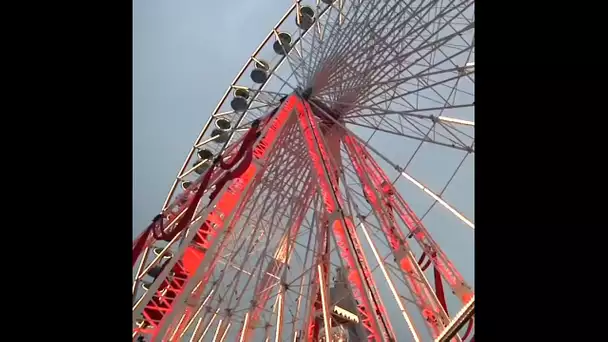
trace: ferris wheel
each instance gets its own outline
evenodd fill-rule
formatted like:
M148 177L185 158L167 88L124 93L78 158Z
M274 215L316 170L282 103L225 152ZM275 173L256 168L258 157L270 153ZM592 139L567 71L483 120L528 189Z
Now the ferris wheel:
M474 341L473 199L474 129L474 1L449 0L303 0L294 2L246 61L205 123L173 184L160 212L133 242L133 341Z

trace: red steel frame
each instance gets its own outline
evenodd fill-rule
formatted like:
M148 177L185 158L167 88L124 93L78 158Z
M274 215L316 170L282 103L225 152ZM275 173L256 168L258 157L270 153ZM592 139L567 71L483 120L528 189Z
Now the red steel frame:
M198 302L204 291L209 279L213 273L217 264L217 259L221 253L216 252L211 267L209 267L204 276L202 281L198 284L191 296L194 302ZM177 325L171 334L169 340L173 340L173 336L181 336L186 328L196 310L191 306L186 306L184 313L178 322ZM243 195L243 199L240 204L240 205L235 213L234 218L231 222L227 230L227 233L231 232L239 218L245 208L246 202L251 196L253 193L254 187L249 187L249 190ZM219 250L222 250L224 245L228 242L229 234L225 234L220 247ZM199 237L197 232L197 238Z
M420 220L406 202L396 190L388 177L375 161L365 147L352 136L345 136L344 143L347 147L352 149L351 156L362 156L364 165L359 164L361 168L359 172L362 183L369 189L382 189L382 204L387 213L392 217L394 210L409 230L411 235L417 242L449 285L456 296L460 299L463 304L467 304L474 295L474 293L464 279L439 246L433 239ZM390 230L389 241L393 242L399 239L403 240L403 236L394 236L401 232L397 230ZM369 175L372 182L368 182L364 175ZM373 192L369 195L376 196ZM354 164L357 161L352 159ZM396 223L392 227L397 227Z
M259 179L265 171L264 163L281 133L292 117L294 110L303 135L326 212L320 229L318 263L321 267L319 273L315 272L313 288L317 294L312 300L306 327L309 341L318 341L321 321L316 317L319 311L327 312L322 302L321 285L327 291L329 266L328 254L331 234L333 235L341 257L345 263L353 297L357 302L358 314L370 340L379 341L396 339L385 308L382 303L356 233L353 219L344 213L344 201L339 190L339 166L331 163L340 161L339 142L343 142L368 199L387 239L404 278L415 297L433 337L437 337L449 323L449 317L442 307L410 250L406 239L395 221L395 212L410 231L409 237L414 237L456 295L466 304L473 296L473 292L403 199L363 145L336 126L331 128L330 143L325 142L325 134L318 124L308 103L292 93L275 115L264 120L263 133L253 147L254 160L241 176L231 181L207 207L207 218L198 229L188 231L182 241L183 253L178 253L166 263L165 268L150 287L144 300L146 305L134 310L134 317L143 312L145 325L133 328L134 336L141 334L152 335L152 341L160 341L182 335L194 314L193 307L184 306L182 315L180 310L188 298L198 301L217 262L217 257L210 259L206 254L218 255L214 249L220 250L226 242L226 234L238 220ZM256 288L266 290L271 280L267 274L278 275L289 257L289 241L284 241L266 270L266 275ZM247 341L250 336L251 328L256 323L270 296L267 292L252 309L239 335L241 341ZM308 205L303 205L298 211L299 215L290 229L290 236L297 234ZM183 209L188 193L177 199L175 207ZM310 204L313 196L310 188L304 202ZM177 214L171 209L172 225L177 219ZM173 326L177 314L181 314L180 320ZM327 328L328 317L323 321ZM216 239L223 234L224 239ZM212 166L207 172L213 172Z
M323 140L321 131L315 119L309 104L303 101L297 101L297 108L298 119L308 146L309 154L317 175L321 193L328 216L328 226L332 227L333 234L341 256L347 265L348 278L350 281L353 298L358 302L357 306L362 324L368 331L368 338L373 340L380 341L387 339L395 340L385 322L388 322L384 307L378 304L379 297L372 291L368 292L367 289L374 289L373 280L358 240L354 231L354 225L351 218L344 215L341 195L337 183L331 181L331 175L335 175L335 170L332 170L328 153L328 149ZM382 327L377 323L382 321Z
M352 136L345 135L343 140L358 177L362 185L366 198L372 207L392 250L395 260L400 266L405 280L415 298L416 302L422 309L421 313L433 337L437 338L450 323L449 316L439 302L418 264L411 252L407 241L398 226L394 216L394 209L410 231L409 237L414 237L430 260L458 297L465 305L473 296L473 292L439 246L432 238L422 223L396 190L384 172L377 164L365 147ZM424 283L417 279L425 279ZM455 340L460 340L456 335Z
M280 243L273 258L281 264L278 268L274 260L268 264L266 276L271 275L278 277L278 273L285 270L285 267L283 267L288 260L292 251L291 245L296 240L291 238L298 230L304 217L299 214L305 207L300 206L304 203L307 204L305 200L297 206L296 212L291 223L290 235ZM202 331L202 336L199 332L198 327L199 323L206 321L207 316L206 313L198 324L192 337L196 341L205 334L215 318L215 313L210 321L205 324L206 328ZM225 320L221 319L221 324L216 331L216 335L219 336L226 334L231 324L230 319ZM312 183L308 182L302 198L305 199L311 194L310 190L314 186ZM264 303L254 307L254 310L259 310L260 312L264 309L266 301L269 297L264 297ZM256 286L262 294L262 296L269 295L268 288L261 288ZM240 341L246 341L245 336L242 332L252 332L248 329L241 329ZM275 142L278 144L288 138L283 136ZM185 330L193 322L183 321L186 326ZM291 126L291 123L286 122L283 130L287 130L287 126ZM273 150L272 154L275 158L279 151L277 150ZM239 216L235 216L233 222L237 222L239 220ZM270 277L265 277L261 280L271 280ZM205 300L205 301L211 297L211 291ZM244 322L244 325L249 326L248 322ZM271 157L269 154L268 161L270 162ZM246 320L248 320L249 314L246 315ZM275 285L277 284L271 284L271 287ZM268 118L262 121L267 121Z
M289 119L289 111L293 109L287 106L280 115L282 115L280 119L274 121L268 132L260 141L253 152L254 157L258 162L268 157L268 147L274 144L279 135L277 132L283 128ZM191 319L196 312L193 307L187 306L174 331L170 336L169 340L173 340L174 336L182 336L185 330L189 325ZM204 291L205 287L215 268L217 259L220 253L216 252L211 265L206 272L201 283L200 281L191 297L194 299L194 302L198 302ZM242 195L240 206L235 213L227 232L231 231L233 227L239 220L247 202L252 197L256 185L252 184L247 192ZM267 118L262 121L264 126L273 118ZM222 240L222 247L218 248L221 250L224 244L228 242L227 239ZM226 239L229 236L225 235ZM260 173L258 177L262 175ZM301 220L298 227L301 223Z
M262 168L263 162L271 150L280 133L291 116L295 103L300 100L295 96L290 96L285 102L282 107L269 121L266 131L254 146L253 151L254 160L243 174L232 181L225 191L222 191L208 207L213 207L214 201L216 206L208 215L206 220L196 231L195 237L190 232L183 243L187 243L189 236L192 241L186 248L182 256L176 254L166 266L171 267L171 276L165 269L158 278L166 277L162 282L156 281L150 286L148 293L155 292L142 311L136 309L132 315L136 316L143 311L145 326L134 328L134 335L145 333L151 335L153 341L162 340L171 324L174 317L176 303L181 304L192 291L187 291L197 285L194 275L201 272L203 262L208 250L215 244L217 236L221 234L224 228L224 223L230 219L244 199L242 193L246 192ZM203 293L205 283L203 283L197 292ZM207 172L213 172L211 167Z
M374 212L386 237L396 262L401 268L404 280L410 289L415 301L422 309L424 320L428 327L433 337L438 336L449 321L447 315L443 310L436 296L434 296L432 289L429 284L419 280L424 278L422 271L418 266L414 256L410 253L408 244L398 229L393 217L382 203L380 199L382 195L379 195L376 189L381 189L380 185L368 178L373 178L373 174L367 174L368 171L360 160L360 155L356 154L361 152L353 147L353 139L348 136L344 136L344 143L359 179L363 187L364 193ZM440 313L441 321L435 316L435 312Z

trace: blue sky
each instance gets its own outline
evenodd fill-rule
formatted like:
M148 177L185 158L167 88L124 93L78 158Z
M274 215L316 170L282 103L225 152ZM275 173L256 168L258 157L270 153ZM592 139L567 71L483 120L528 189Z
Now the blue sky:
M133 235L140 232L158 212L175 177L196 137L230 82L251 53L271 28L286 11L292 1L266 1L234 0L229 2L193 0L174 1L162 0L134 0L133 6ZM436 206L426 222L429 230L468 281L473 283L473 233ZM439 192L450 175L439 168L447 162L452 171L462 156L434 146L424 146L409 170L417 178ZM474 218L473 197L473 155L445 193L446 200L455 205L470 218ZM422 214L433 202L410 184L401 179L399 190L417 213ZM373 140L375 147L383 148L391 159L404 164L415 144L400 150L385 148L398 143L392 138L380 137ZM396 173L387 171L391 176Z

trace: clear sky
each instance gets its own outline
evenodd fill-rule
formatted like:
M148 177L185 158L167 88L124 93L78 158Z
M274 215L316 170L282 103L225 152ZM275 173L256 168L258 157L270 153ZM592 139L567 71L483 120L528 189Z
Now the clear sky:
M186 0L177 1L161 0L133 0L133 233L137 234L146 227L158 212L175 177L195 139L225 90L251 53L288 8L291 1L266 0L262 1L243 0L221 1ZM436 206L425 222L435 238L470 283L474 282L473 263L473 232L458 222L448 213ZM464 153L456 153L437 146L423 146L411 167L411 174L439 193ZM470 157L445 193L445 199L473 220L474 216L473 198L474 157ZM419 190L401 179L398 188L416 212L423 214L432 202ZM403 165L409 157L407 149L398 150L387 148L397 143L388 138L373 139L374 146L384 149L390 158Z

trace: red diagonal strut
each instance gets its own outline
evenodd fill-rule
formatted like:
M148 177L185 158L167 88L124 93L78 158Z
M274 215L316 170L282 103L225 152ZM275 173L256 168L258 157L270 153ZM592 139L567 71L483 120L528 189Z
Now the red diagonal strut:
M330 166L327 147L322 140L322 134L308 104L301 100L296 103L298 111L298 118L306 143L309 148L309 154L316 174L324 204L329 216L329 225L332 229L341 256L347 265L348 277L351 287L353 296L356 301L362 324L369 332L369 339L379 341L394 338L390 336L386 336L387 332L386 325L383 331L378 323L386 321L381 315L386 311L378 305L378 301L373 296L368 281L372 279L366 264L359 256L363 254L354 230L354 225L351 218L344 215L341 195L336 183L330 180L335 171Z
M365 147L355 137L349 136L345 139L345 143L350 144L354 149L354 153L362 156L365 162L365 166L364 171L376 180L374 185L385 195L384 202L385 206L391 214L394 212L400 217L410 232L407 238L414 238L439 272L449 285L458 298L465 304L473 297L474 293L461 275L437 243L433 240L431 236L420 220L406 202L396 190L388 177L375 161Z
M226 227L226 223L235 215L237 209L244 199L243 193L251 186L255 178L261 176L263 169L262 165L287 122L290 118L297 100L296 96L292 96L283 103L281 109L269 120L262 136L255 143L253 149L253 162L249 163L239 176L227 182L225 188L208 206L210 210L206 219L194 234L187 234L190 238L183 241L186 246L164 265L170 268L170 272L163 271L166 276L162 279L156 279L150 288L150 292L154 291L151 297L144 295L149 300L142 309L144 321L142 325L134 328L134 335L141 334L147 334L152 336L152 341L159 341L163 338L177 315L182 313L175 310L177 306L183 307L185 300L199 280L206 274L205 269L214 265L202 266L209 263L207 250L211 247L217 245L216 240ZM137 305L134 314L139 312ZM213 172L213 167L206 171Z
M381 185L367 169L365 163L365 157L361 156L358 148L353 143L354 139L349 136L345 136L343 141L350 159L364 191L364 195L371 206L383 232L387 239L395 260L401 269L404 280L410 289L415 301L421 308L421 314L433 338L438 336L449 322L449 318L446 313L442 311L440 300L434 296L431 287L424 282L420 281L424 276L414 257L410 252L410 247L398 228L391 211L382 201L383 195Z

